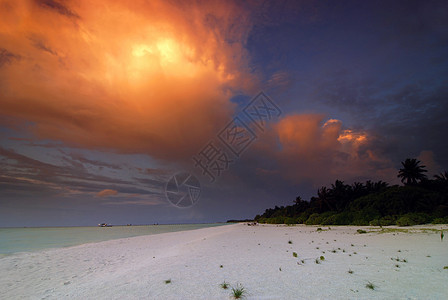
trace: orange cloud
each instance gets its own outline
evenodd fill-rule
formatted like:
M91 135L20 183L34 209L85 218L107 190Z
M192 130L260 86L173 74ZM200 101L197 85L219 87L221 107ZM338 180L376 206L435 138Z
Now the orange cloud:
M337 179L350 181L358 178L389 180L393 181L396 172L391 161L385 158L375 147L375 138L366 132L349 129L343 129L342 122L338 120L332 119L325 121L325 116L317 114L296 114L285 117L276 124L266 138L258 147L269 159L277 162L278 171L276 176L280 175L293 182L298 183L305 181L312 181L316 187L324 184L328 184ZM269 174L259 170L259 174ZM277 143L279 147L271 147Z
M323 115L304 114L302 115L294 115L288 116L283 119L277 124L276 129L280 142L283 148L283 153L294 156L300 156L304 158L311 159L318 158L315 154L323 151L321 150L331 149L335 147L341 126L341 122L337 120L330 120L322 125Z
M183 3L160 1L58 1L0 1L0 86L1 91L0 106L3 114L34 122L33 130L38 137L63 141L70 145L91 148L108 148L123 152L144 153L163 159L175 159L189 157L229 119L235 107L228 101L234 90L250 90L257 79L249 72L244 44L250 29L248 13L234 3L214 1Z
M118 191L110 189L105 189L101 191L96 194L97 197L104 197L113 196L118 194Z

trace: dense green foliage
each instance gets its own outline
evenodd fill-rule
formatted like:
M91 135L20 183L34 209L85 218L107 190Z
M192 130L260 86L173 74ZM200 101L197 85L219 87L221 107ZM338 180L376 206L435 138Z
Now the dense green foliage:
M400 169L399 177L404 179L405 186L390 186L386 183L381 181L375 182L368 181L364 183L355 182L350 186L338 180L328 188L324 186L318 190L317 197L313 197L307 202L300 197L297 197L293 205L267 209L262 215L256 215L255 220L261 223L286 224L329 225L374 225L379 226L396 225L405 226L429 223L448 223L448 176L447 172L434 176L435 180L430 180L423 176L424 166L420 166L418 161L408 159L403 163L403 169ZM406 174L403 178L400 174Z

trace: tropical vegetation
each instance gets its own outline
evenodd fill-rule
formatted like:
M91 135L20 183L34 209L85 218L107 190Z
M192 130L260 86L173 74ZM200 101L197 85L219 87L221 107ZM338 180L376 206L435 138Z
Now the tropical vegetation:
M303 200L299 195L292 205L266 209L264 213L255 217L255 221L262 223L287 224L330 225L374 225L381 226L394 225L405 226L430 223L448 223L448 172L441 173L430 179L424 174L428 171L417 159L407 159L402 163L402 167L399 171L398 176L404 185L391 185L382 181L355 182L351 184L347 184L340 180L336 180L330 187L322 187L317 190L317 196L313 196L309 201Z

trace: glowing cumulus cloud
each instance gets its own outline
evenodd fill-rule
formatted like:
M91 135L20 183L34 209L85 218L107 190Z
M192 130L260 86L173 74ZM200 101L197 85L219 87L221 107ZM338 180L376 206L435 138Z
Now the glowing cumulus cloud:
M338 142L339 141L342 143L350 142L358 144L362 144L367 142L367 134L362 132L354 132L353 130L347 129L348 130L343 130L340 134L338 138Z
M395 176L396 171L389 159L384 158L383 154L375 148L375 137L366 132L349 129L343 129L342 121L335 119L325 120L325 116L320 114L292 114L284 117L274 126L272 134L267 139L263 140L264 144L259 146L265 153L266 158L276 162L278 168L275 173L294 183L299 183L305 180L312 183L317 187L333 182L335 178L350 180L364 176L368 178L389 178L391 173ZM276 149L270 146L277 143L281 146ZM262 172L265 170L257 170L267 176L268 172Z
M244 45L251 27L245 10L234 3L214 1L185 3L173 1L62 1L0 1L0 50L7 59L0 66L1 105L3 114L30 122L34 134L40 138L59 140L69 145L86 148L113 149L120 152L143 153L162 159L187 159L228 120L233 112L234 106L229 100L233 91L249 91L257 80L251 73L247 64L249 60Z

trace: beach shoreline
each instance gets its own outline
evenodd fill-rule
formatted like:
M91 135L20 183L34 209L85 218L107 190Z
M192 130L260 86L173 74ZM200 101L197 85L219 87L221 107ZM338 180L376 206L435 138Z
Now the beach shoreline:
M35 252L13 254L0 258L0 290L4 299L171 299L230 299L231 291L222 289L219 285L225 281L232 287L240 284L247 290L247 299L442 299L448 294L446 282L448 275L447 241L440 238L440 228L448 232L448 225L424 225L408 227L335 226L277 225L266 225L248 226L244 223L193 230L127 238ZM357 233L358 228L368 232L363 234ZM368 283L373 283L373 290L366 287Z
M200 224L170 224L138 225L126 226L128 225L117 225L105 227L96 226L60 227L37 227L15 228L0 228L0 256L3 256L21 252L30 252L75 246L85 244L132 237L180 231L184 231L226 225L226 223L202 223Z

